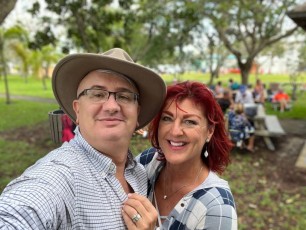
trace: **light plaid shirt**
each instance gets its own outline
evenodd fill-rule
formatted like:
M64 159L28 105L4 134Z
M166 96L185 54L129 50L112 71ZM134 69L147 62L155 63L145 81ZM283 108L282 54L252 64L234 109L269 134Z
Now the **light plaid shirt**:
M202 229L209 230L236 230L238 222L234 199L227 182L219 177L211 171L208 176L202 184L186 195L180 200L169 214L159 229L166 230L198 230ZM164 163L156 159L158 155L156 149L150 148L139 155L136 159L138 161L145 166L149 180L148 197L152 202L153 196L155 182L161 170L164 166Z
M0 229L69 229L126 229L122 216L122 203L127 199L127 195L124 191L121 185L115 176L116 167L112 160L94 149L85 141L76 128L76 136L69 143L65 143L59 148L51 152L25 171L21 176L10 183L5 189L0 197ZM125 178L135 192L146 196L147 188L147 177L144 168L133 160L133 155L129 153L129 160L125 172Z

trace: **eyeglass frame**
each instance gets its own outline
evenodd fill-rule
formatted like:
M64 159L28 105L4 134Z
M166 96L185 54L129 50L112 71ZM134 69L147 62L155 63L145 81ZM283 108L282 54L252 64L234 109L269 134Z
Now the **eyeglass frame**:
M85 95L89 95L86 93L91 90L98 90L103 91L108 93L107 99L106 100L96 101L102 103L108 101L111 95L113 94L116 102L119 104L123 104L121 103L123 102L117 101L117 94L120 93L129 93L133 94L133 99L134 99L133 103L138 102L139 102L139 94L137 93L132 92L128 91L117 91L119 92L109 91L104 89L96 88L87 88L89 89L85 89L77 96L77 100L79 100L80 97ZM122 103L125 104L130 104L128 103Z

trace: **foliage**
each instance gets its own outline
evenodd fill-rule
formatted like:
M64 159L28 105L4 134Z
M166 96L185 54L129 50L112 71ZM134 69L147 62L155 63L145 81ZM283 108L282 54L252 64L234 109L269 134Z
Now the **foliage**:
M111 47L117 46L120 42L121 30L120 32L121 27L119 26L123 19L123 13L119 6L118 10L110 6L113 2L112 0L102 1L85 1L81 0L73 1L66 1L58 0L56 1L46 0L47 7L45 9L53 13L53 18L43 16L42 18L43 24L42 31L36 34L37 37L35 47L41 47L46 45L45 41L55 43L56 38L54 35L54 28L51 23L54 23L65 26L67 32L67 36L71 43L67 43L64 49L67 51L72 48L81 48L88 52L98 53ZM41 6L39 2L36 2L31 10L32 14L37 14L40 10ZM48 33L43 33L46 29Z
M261 51L284 38L289 36L299 28L296 26L286 29L282 26L286 23L286 14L289 8L295 4L297 0L273 1L243 1L239 0L219 1L208 1L208 2L205 6L205 14L210 18L214 28L218 33L219 37L223 42L227 49L236 57L237 63L241 71L242 83L247 85L248 81L248 76L253 64L255 58Z

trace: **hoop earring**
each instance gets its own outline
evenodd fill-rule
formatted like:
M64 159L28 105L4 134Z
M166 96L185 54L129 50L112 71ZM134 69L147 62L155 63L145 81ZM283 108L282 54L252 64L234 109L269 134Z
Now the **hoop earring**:
M209 141L210 140L206 140L204 146L204 150L203 148L204 152L203 150L204 153L203 154L206 159L209 155L209 154L207 150L207 148Z

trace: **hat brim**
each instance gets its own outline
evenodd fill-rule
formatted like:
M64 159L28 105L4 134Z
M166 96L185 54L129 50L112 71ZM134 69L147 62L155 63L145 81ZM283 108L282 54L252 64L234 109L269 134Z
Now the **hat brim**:
M142 128L148 124L159 111L163 103L166 93L166 85L162 78L155 72L145 67L135 63L111 57L98 54L92 54L88 53L86 54L75 54L69 55L62 59L56 66L53 72L52 80L52 84L54 95L62 110L75 122L76 120L76 115L73 109L73 100L75 100L77 96L77 90L80 82L88 73L94 70L101 69L111 70L124 75L131 79L136 85L139 91L140 97L139 104L140 102L140 113L138 119L139 124L136 129Z

